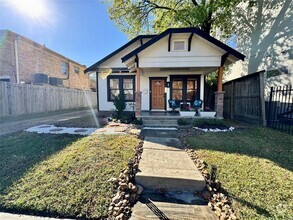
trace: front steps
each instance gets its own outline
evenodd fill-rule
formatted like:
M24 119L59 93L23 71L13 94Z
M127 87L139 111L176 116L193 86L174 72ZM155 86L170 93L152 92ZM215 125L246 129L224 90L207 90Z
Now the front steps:
M171 128L176 128L178 127L177 118L167 117L153 117L149 116L151 117L144 117L142 118L142 122L144 127L164 128L168 128L173 127Z

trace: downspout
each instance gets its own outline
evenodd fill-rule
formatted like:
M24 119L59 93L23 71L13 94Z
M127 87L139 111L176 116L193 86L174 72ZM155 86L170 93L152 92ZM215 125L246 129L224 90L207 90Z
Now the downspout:
M15 57L16 73L16 82L18 83L20 82L19 71L19 67L18 52L18 43L17 43L19 39L19 36L17 36L14 40Z

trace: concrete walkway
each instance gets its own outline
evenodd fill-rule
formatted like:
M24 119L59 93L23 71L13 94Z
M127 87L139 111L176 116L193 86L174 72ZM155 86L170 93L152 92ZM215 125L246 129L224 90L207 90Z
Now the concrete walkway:
M140 171L136 175L136 182L145 187L151 189L160 189L178 191L187 191L192 193L196 191L202 191L205 186L205 180L187 153L183 150L179 139L175 138L168 138L146 137L144 141L142 159L140 160L139 167Z
M0 220L63 220L59 218L58 219L54 218L45 217L33 216L28 215L14 214L0 212ZM71 219L62 219L64 220L69 220Z
M0 136L3 135L8 134L15 133L34 126L44 124L48 124L56 122L56 121L71 118L76 118L86 116L92 113L91 112L90 110L73 110L69 112L56 112L48 113L47 115L43 114L39 115L32 115L28 117L27 116L23 118L20 116L15 117L10 120L0 121Z
M205 180L188 155L182 148L180 140L176 136L174 131L151 130L153 131L142 132L146 135L143 147L142 159L140 160L139 167L139 171L136 176L136 182L144 186L145 190L141 196L140 201L133 207L131 220L155 219L191 219L195 220L216 219L215 215L207 205L206 201L196 195L195 192L202 191L205 186Z

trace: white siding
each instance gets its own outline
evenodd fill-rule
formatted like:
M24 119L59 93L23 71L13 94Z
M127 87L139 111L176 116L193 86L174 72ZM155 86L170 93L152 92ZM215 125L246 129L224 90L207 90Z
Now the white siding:
M191 47L191 51L172 51L168 52L168 36L165 37L147 48L138 54L139 58L139 65L141 68L156 67L216 67L220 66L221 58L225 51L213 45L209 42L205 40L198 36L194 35L192 41ZM174 39L183 40L188 40L190 34L173 34L171 43Z
M106 79L102 79L99 74L98 79L98 83L99 93L98 91L99 97L99 110L102 111L114 111L115 109L115 105L114 107L113 102L109 102L107 99L108 92L107 83L107 77ZM132 111L132 103L134 102L127 102L126 112L127 111ZM120 75L118 74L110 74L113 75ZM129 75L134 75L132 74L126 74Z
M140 78L141 86L140 84L141 90L141 105L142 103L141 110L144 111L149 111L150 107L150 91L149 78L152 77L167 77L167 80L169 83L170 79L170 75L201 75L200 80L200 97L203 101L204 93L204 75L200 73L202 72L188 71L181 71L179 72L175 70L166 71L152 70L148 69L145 69L141 70L141 80ZM108 90L107 85L107 79L102 79L100 76L98 80L99 92L99 110L102 111L112 111L116 110L112 102L108 102L107 99L107 94ZM170 88L165 88L165 91L167 95L166 100L170 99ZM129 102L126 109L128 111L132 111L132 102ZM168 108L168 104L166 102L167 108L167 110L172 110ZM113 75L119 75L117 74L110 74Z

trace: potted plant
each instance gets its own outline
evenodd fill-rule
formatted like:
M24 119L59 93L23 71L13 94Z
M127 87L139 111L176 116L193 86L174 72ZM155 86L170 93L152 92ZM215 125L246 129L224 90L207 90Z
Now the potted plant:
M214 118L216 114L216 112L211 110L209 107L205 107L205 111L201 111L200 114L201 117L208 118Z
M186 104L182 104L179 112L180 114L180 116L184 116L191 117L195 116L196 112L192 110L191 111L190 105L185 103Z

